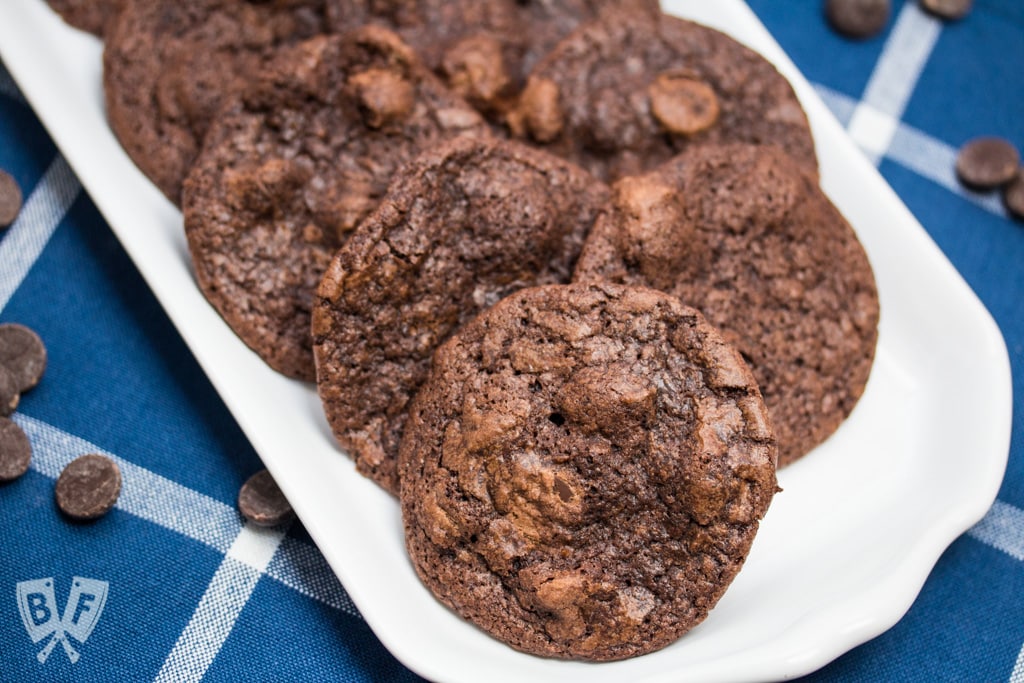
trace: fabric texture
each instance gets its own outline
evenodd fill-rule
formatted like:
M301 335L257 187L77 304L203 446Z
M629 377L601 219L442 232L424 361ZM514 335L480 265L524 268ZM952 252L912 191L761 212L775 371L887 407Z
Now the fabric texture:
M43 383L23 396L15 418L33 442L33 467L22 479L0 486L0 681L418 681L375 638L299 522L282 532L245 526L234 505L239 486L261 466L258 457L12 80L0 64L0 167L12 174L23 189L26 204L14 226L0 233L0 322L19 322L35 329L48 345L49 363ZM952 171L958 146L976 135L1000 135L1024 149L1024 5L1018 0L978 0L966 19L948 24L922 12L915 0L897 1L884 34L858 43L830 31L818 0L750 0L751 6L992 313L1007 340L1015 389L1010 463L997 501L985 518L944 552L909 612L896 626L804 679L808 681L1024 681L1024 267L1024 223L1010 219L996 195L967 192ZM125 485L115 510L94 524L71 524L57 512L53 497L53 482L67 461L87 452L107 453L119 463ZM70 640L54 639L60 619L74 624Z

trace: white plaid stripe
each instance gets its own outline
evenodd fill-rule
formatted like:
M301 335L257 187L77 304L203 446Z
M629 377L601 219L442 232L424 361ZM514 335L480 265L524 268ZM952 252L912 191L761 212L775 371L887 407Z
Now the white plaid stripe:
M201 680L229 635L237 619L260 579L261 572L227 555L213 577L188 624L182 633L154 681L158 683L189 683Z
M971 537L1003 552L1020 561L1024 561L1024 510L997 500L984 518L967 532Z
M122 490L116 505L118 509L205 544L223 553L228 551L242 527L238 513L232 508L210 497L192 490L107 452L91 443L19 412L12 416L29 437L33 449L32 466L36 471L55 480L67 464L78 456L88 453L96 453L108 456L118 464L122 475Z
M56 228L61 222L80 191L81 186L63 157L58 154L24 204L18 217L0 241L0 263L3 267L0 271L0 311L4 308L45 247Z
M210 582L196 609L155 679L155 683L189 683L201 680L223 645L262 575L281 544L284 534L280 531L254 528L246 525L241 530Z
M984 518L967 532L970 537L1005 553L1019 561L1024 561L1024 510L997 500ZM1024 683L1024 644L1022 646L1009 677L1009 683Z
M1019 653L1009 679L1009 683L1024 683L1024 648L1023 646Z
M226 554L231 553L245 527L234 508L112 454L87 441L20 412L12 416L29 437L33 450L32 469L54 480L70 461L86 452L106 455L117 463L122 473L122 491L115 508L197 541ZM318 550L307 543L293 538L286 538L277 553L259 566L267 575L302 594L354 616L360 615ZM244 559L248 554L243 552L240 556Z
M357 609L320 552L317 548L294 538L286 537L282 543L280 551L274 556L266 570L266 574L285 585L303 594L349 614L359 616Z
M941 32L942 23L923 12L915 2L906 2L903 7L890 33L863 95L849 122L848 131L852 138L876 164L886 153L923 69Z
M950 145L904 123L899 123L885 154L886 158L941 186L964 199L998 216L1007 217L1005 208L997 193L976 193L964 187L957 179L955 173L955 162L958 150ZM856 100L819 84L814 86L817 93L840 121L846 124L856 106Z

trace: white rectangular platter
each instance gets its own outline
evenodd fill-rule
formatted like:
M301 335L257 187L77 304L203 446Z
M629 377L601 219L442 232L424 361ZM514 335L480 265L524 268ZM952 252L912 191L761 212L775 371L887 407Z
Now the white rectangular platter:
M429 679L466 683L515 681L668 682L781 680L809 672L890 627L907 611L942 550L985 513L996 495L1008 457L1012 398L1008 355L998 328L979 301L874 168L864 158L747 6L738 0L669 0L664 10L719 28L762 53L791 80L810 117L818 147L823 187L859 233L876 272L882 312L876 364L862 402L835 435L803 460L780 472L781 486L743 571L707 620L680 641L657 653L622 662L598 664L545 660L513 651L450 613L420 585L405 554L397 502L358 473L332 440L313 387L275 374L241 343L201 296L193 278L179 212L137 171L107 127L103 109L100 42L62 24L41 0L0 1L0 56L173 321L373 630L400 661Z

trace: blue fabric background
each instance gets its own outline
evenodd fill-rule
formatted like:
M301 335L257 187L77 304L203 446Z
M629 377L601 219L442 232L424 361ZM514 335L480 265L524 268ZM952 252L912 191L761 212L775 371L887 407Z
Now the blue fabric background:
M0 298L0 322L17 321L38 330L50 352L46 381L25 396L17 414L54 438L69 434L165 478L172 490L197 492L211 509L225 514L227 533L236 534L240 522L232 512L239 485L261 466L258 458L85 192L79 192L36 262L6 304ZM72 525L57 514L52 497L53 476L43 464L12 484L0 485L0 681L138 681L155 679L225 559L226 548L119 509L92 525ZM1010 463L997 505L1000 519L1016 520L994 537L979 527L960 538L942 556L909 613L894 628L808 677L807 681L1024 681L1024 495L1024 400L1024 224L1009 219L999 205L941 181L939 170L916 168L912 150L883 155L878 168L985 303L1001 327L1011 355L1015 393ZM418 680L382 647L354 609L299 524L289 530L266 574L260 576L203 680L376 681ZM1019 0L976 0L973 12L961 22L944 25L900 116L902 130L948 152L978 134L1002 135L1024 148L1024 4ZM751 0L750 5L844 122L863 95L891 37L890 32L861 43L840 38L826 27L818 0ZM58 645L45 666L34 659L44 643L32 644L23 629L14 597L17 581L53 576L58 604L63 607L73 575L109 580L111 595L93 638L78 645L82 660L72 666ZM0 88L0 167L15 175L27 198L58 159L56 150L29 107L12 88ZM908 5L895 1L891 28ZM11 80L0 66L0 85Z

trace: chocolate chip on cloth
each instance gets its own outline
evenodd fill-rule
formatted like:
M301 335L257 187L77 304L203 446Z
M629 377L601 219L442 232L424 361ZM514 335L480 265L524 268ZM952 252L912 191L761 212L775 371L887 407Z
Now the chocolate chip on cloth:
M774 440L756 383L741 357L697 312L668 295L649 289L601 283L528 288L506 298L459 330L436 354L429 378L415 398L401 446L402 508L407 546L418 575L439 600L498 639L527 653L562 658L614 661L666 647L706 617L740 569L776 489Z
M11 415L16 409L20 401L20 394L19 385L13 373L0 364L0 416L5 417Z
M117 464L108 457L97 454L88 454L75 459L63 469L56 482L55 497L59 509L70 518L79 521L90 521L103 516L114 506L120 494L122 482L120 470Z
M44 373L47 363L47 351L41 339L31 328L15 323L0 324L0 365L10 372L16 384L18 391L22 393L36 386Z
M323 0L190 0L186 2L166 2L162 0L131 0L108 26L103 59L104 86L109 124L131 158L174 204L180 204L181 184L200 148L204 136L219 108L261 71L263 61L279 46L307 38L324 31Z
M312 320L318 385L327 418L340 443L356 461L358 469L393 493L399 490L395 461L407 403L427 374L432 353L454 329L511 292L527 286L568 281L586 235L608 197L607 187L573 164L510 141L463 138L428 151L398 175L378 209L368 217L332 261L319 288Z
M22 208L23 198L20 187L15 179L5 171L0 168L0 230L10 226L17 218Z
M599 178L610 179L637 174L657 166L693 144L709 142L740 142L781 145L809 171L817 174L817 163L809 123L790 85L767 60L722 33L682 19L643 12L607 11L563 40L531 73L517 106L506 118L513 133L544 145L546 149L581 164Z
M919 0L919 4L927 11L943 19L952 20L957 20L963 18L971 11L973 4L973 0Z
M184 185L183 204L186 232L200 288L236 333L273 368L289 376L307 380L315 379L310 322L315 290L332 256L359 222L381 199L396 169L432 145L461 134L486 134L486 126L478 113L445 88L394 33L370 25L345 36L322 36L283 50L244 98L223 112L209 132L203 152Z
M1024 221L1024 167L1020 167L1014 179L1003 188L1003 199L1005 207L1011 216L1020 221Z
M864 390L874 357L879 311L877 289L868 259L853 230L809 176L777 147L737 145L695 147L646 176L622 179L614 188L614 207L597 221L577 265L576 281L603 280L656 287L697 308L743 353L760 385L778 440L780 465L791 463L832 434L849 414Z
M891 0L827 0L825 4L825 11L826 17L833 28L845 36L856 39L864 39L872 37L882 32L887 23L891 13Z
M0 417L0 483L10 482L22 476L29 468L31 457L31 444L27 436L17 423L5 417Z
M1006 184L1016 177L1020 160L1020 154L1012 142L1004 138L996 137L979 137L970 140L960 147L956 160L956 173L961 182L972 189L981 190L990 190Z
M65 22L74 27L88 32L99 37L103 37L107 25L116 15L125 0L47 0L50 7L62 17Z
M294 518L294 511L276 483L269 471L264 469L252 475L241 487L238 498L238 507L243 517L256 526L267 527L278 526Z

